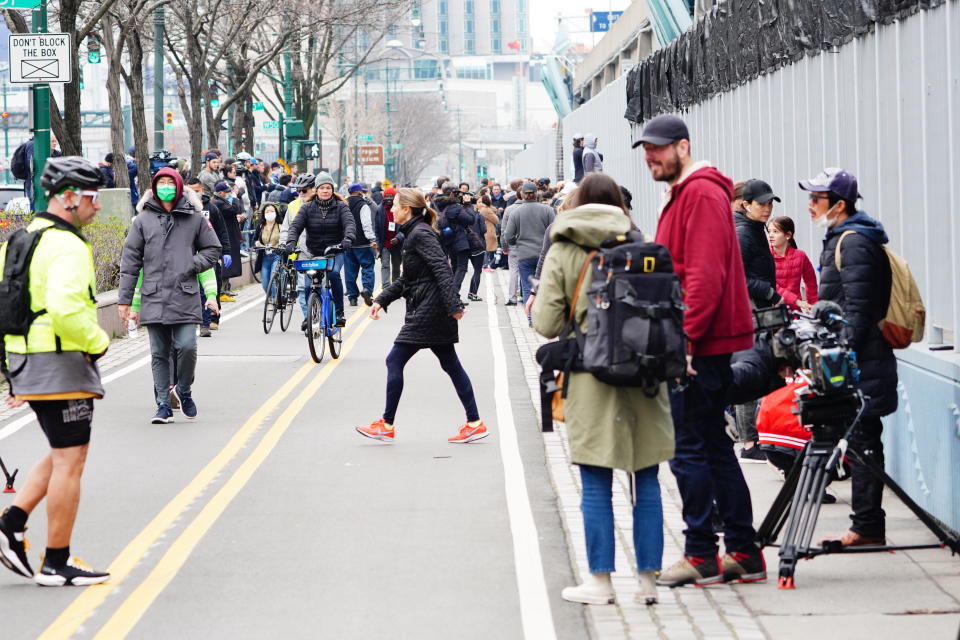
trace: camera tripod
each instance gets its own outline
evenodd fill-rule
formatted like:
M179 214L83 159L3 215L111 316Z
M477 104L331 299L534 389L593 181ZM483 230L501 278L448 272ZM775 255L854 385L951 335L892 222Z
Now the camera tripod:
M813 438L807 444L788 475L786 481L757 532L757 539L761 547L773 546L780 532L786 527L779 554L779 589L793 589L797 560L833 553L861 553L938 548L949 548L952 553L960 553L960 540L917 504L885 471L873 458L865 455L848 441L862 418L865 404L862 394L857 393L838 397L810 396L800 398L800 411L803 423L819 425L812 429ZM824 541L817 546L812 546L814 531L831 469L836 469L843 457L861 465L895 494L940 541L936 544L898 546L882 545L855 547L844 547L837 541ZM855 415L847 430L826 424Z

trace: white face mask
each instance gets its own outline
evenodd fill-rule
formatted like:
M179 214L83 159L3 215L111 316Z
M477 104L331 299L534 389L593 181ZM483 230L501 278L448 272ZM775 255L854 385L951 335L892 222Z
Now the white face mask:
M832 207L823 215L813 220L813 224L817 227L823 229L829 229L832 225L832 221L830 218L830 214L839 202Z
M273 211L269 211L265 213L265 220L269 222L271 222L275 221L277 213Z

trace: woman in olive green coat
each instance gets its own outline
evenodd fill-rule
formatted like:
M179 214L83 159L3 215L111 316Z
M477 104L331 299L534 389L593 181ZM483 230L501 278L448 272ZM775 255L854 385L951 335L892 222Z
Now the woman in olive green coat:
M610 386L586 372L575 372L571 375L564 409L572 463L580 466L583 489L581 509L584 519L590 574L581 586L564 588L564 599L591 604L606 604L615 601L609 574L614 570L614 526L611 494L613 469L622 469L634 474L636 489L633 533L640 583L637 602L656 603L655 574L660 570L663 547L663 516L657 472L659 464L674 457L674 433L666 384L651 399L639 388ZM624 209L621 193L614 179L599 172L584 179L574 195L576 207L558 216L550 232L551 245L545 260L533 310L533 325L536 331L547 338L559 337L565 326L579 273L589 252L581 247L597 248L605 238L627 232L633 226ZM586 332L588 269L576 307L575 320Z

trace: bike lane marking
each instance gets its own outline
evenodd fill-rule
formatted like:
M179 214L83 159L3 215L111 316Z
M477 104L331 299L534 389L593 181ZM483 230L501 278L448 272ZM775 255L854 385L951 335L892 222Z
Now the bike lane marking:
M126 579L143 557L157 541L209 486L223 470L241 451L272 412L298 388L300 384L317 365L312 361L308 361L297 370L243 425L231 438L224 447L153 519L118 555L108 568L111 578L107 583L85 588L38 637L38 640L69 639L105 599ZM348 324L358 320L368 309L360 308L349 319ZM347 338L348 342L363 329L366 325L362 323ZM316 376L323 375L326 366ZM345 342L343 356L347 353Z
M328 361L303 390L296 396L264 435L256 447L172 544L150 573L114 612L94 637L95 640L120 640L130 632L156 599L176 576L193 551L234 499L243 489L272 451L294 420L343 360L351 351L372 321L369 317L363 320L344 342L341 358Z
M555 640L556 634L543 568L537 528L529 496L510 397L509 377L504 346L499 324L492 278L486 278L488 322L494 371L494 397L496 402L498 439L504 472L504 485L514 552L514 564L518 587L523 633L526 640Z
M107 384L128 374L148 364L151 360L151 356L147 355L140 358L116 371L110 373L102 378L102 384ZM0 441L13 435L27 425L35 421L35 414L27 408L28 413L0 429ZM263 302L264 296L258 296L255 300L245 303L231 312L221 316L221 323L226 322Z

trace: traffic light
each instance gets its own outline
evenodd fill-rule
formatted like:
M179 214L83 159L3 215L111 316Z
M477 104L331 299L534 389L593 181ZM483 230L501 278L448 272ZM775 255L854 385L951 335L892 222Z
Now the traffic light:
M212 82L209 87L209 103L212 108L219 108L219 99L218 88L216 84Z
M9 127L10 123L10 113L4 110L0 115L0 122L2 122L2 127L5 129Z
M477 165L477 174L478 178L483 178L488 177L488 169L486 165Z
M165 111L165 128L168 130L172 130L174 127L174 114L172 110Z
M87 37L87 45L88 55L87 57L88 63L97 64L101 62L100 43L94 34L90 33Z

